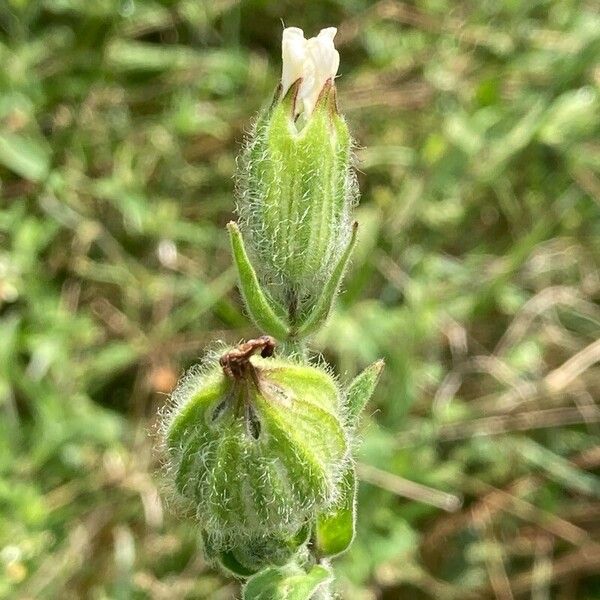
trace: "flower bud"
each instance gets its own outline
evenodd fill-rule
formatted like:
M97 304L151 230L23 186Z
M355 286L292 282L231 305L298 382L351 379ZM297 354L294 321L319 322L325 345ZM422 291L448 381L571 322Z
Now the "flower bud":
M202 535L205 555L208 560L213 560L225 569L237 576L247 577L268 566L285 564L293 560L300 562L306 561L307 555L307 549L306 544L311 527L305 526L294 536L284 535L260 535L253 537L238 539L233 546L231 540L224 540L220 537L210 536L204 531Z
M305 41L301 29L289 28L284 30L282 80L272 106L260 116L250 136L241 160L238 179L240 228L243 232L251 259L264 286L274 300L284 307L292 323L312 309L318 296L348 245L351 234L351 210L357 196L357 188L351 164L351 139L345 119L338 113L334 80L340 58L333 45L334 28L325 29L315 38Z
M171 474L178 494L189 501L194 508L201 527L212 546L220 550L233 548L246 564L256 553L252 540L268 537L275 540L296 536L306 522L335 502L340 492L339 483L348 460L348 442L340 412L340 395L334 379L322 368L270 357L273 349L273 339L265 337L245 343L223 354L218 362L214 357L186 376L173 394L173 406L163 425ZM273 555L281 551L275 547L266 554Z

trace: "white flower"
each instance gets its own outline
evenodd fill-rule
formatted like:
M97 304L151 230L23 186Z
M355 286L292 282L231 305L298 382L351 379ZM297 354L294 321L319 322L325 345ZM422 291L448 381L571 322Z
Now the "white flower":
M284 28L282 36L282 75L281 80L283 91L284 95L292 84L304 74L304 67L306 56L306 41L302 30L294 27Z
M290 87L298 78L303 78L298 93L297 111L302 107L306 116L311 114L321 91L327 80L335 78L339 65L339 54L332 43L338 29L332 27L321 30L318 35L306 41L302 30L294 27L284 29L282 39L282 93L285 94Z

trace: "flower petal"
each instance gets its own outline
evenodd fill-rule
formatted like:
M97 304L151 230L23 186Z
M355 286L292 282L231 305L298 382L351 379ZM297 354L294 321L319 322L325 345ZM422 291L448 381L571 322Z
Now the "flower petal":
M293 27L284 28L282 38L282 75L281 82L283 95L288 91L290 87L297 79L302 78L302 82L299 90L299 101L297 105L297 111L303 108L305 115L309 117L327 80L335 78L339 65L340 58L333 41L338 29L333 27L322 29L317 36L306 40L301 29Z
M311 114L321 91L328 80L335 78L339 65L339 52L335 49L333 41L338 29L332 27L321 30L319 34L306 42L306 57L304 69L304 77L299 94L304 106L305 115Z
M283 96L295 81L304 76L304 67L306 59L306 41L302 30L295 27L284 28L282 36L282 75L281 79L282 89Z

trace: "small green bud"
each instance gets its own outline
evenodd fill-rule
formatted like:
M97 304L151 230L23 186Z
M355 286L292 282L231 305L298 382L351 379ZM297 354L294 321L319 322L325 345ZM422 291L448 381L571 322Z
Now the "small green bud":
M334 80L339 58L333 46L334 28L324 30L315 38L304 40L301 30L291 28L284 30L283 51L284 64L282 80L273 103L257 120L241 159L238 179L240 228L244 234L251 260L263 284L275 301L286 308L291 327L299 323L313 307L349 243L352 231L351 210L357 198L357 186L351 163L351 139L347 125L337 108Z
M289 539L297 535L305 523L336 502L341 491L339 482L350 459L339 390L333 378L322 368L271 357L274 346L272 338L264 337L240 345L223 354L218 361L213 357L187 375L173 394L173 407L165 419L163 429L171 473L177 493L192 504L205 536L218 551L234 550L238 561L247 565L273 559L280 551L275 543L265 556L256 556L256 538ZM293 543L284 553L294 550Z
M223 568L238 577L248 577L267 566L282 565L294 560L298 562L305 562L308 557L306 544L310 530L310 526L304 526L297 534L291 537L272 535L260 535L248 538L240 538L234 547L229 540L223 548L223 541L221 537L214 538L203 532L203 538L205 554L209 560L213 560Z

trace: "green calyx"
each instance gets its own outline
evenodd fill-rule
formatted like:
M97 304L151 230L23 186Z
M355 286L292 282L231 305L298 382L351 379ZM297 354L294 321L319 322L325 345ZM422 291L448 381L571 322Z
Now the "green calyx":
M273 358L276 342L267 335L224 351L218 359L215 354L185 376L173 394L171 410L164 420L163 431L169 468L176 493L192 507L199 523L206 557L237 578L252 578L270 568L281 567L284 571L272 571L280 586L307 577L316 557L321 561L341 554L349 547L354 537L356 478L350 451L350 441L360 411L371 396L383 367L383 361L378 361L366 369L342 392L326 369L291 358ZM292 575L284 569L296 564L300 570ZM257 579L248 589L262 588Z
M312 114L306 118L294 119L299 80L259 118L242 157L238 180L240 227L244 233L250 259L256 267L257 276L274 306L282 306L289 327L297 329L313 309L349 245L352 236L351 211L357 195L354 175L351 166L351 140L346 123L337 110L334 85L329 81L323 89Z
M201 527L213 546L220 551L235 550L234 559L251 567L252 540L257 538L288 539L298 534L304 524L337 502L340 492L339 484L349 460L349 450L339 391L332 377L323 369L282 359L253 356L255 340L223 354L220 362L210 361L200 370L191 371L174 393L174 408L164 423L164 433L176 492L194 506Z
M239 287L250 315L260 329L280 340L295 341L313 333L327 320L332 308L353 250L355 245L358 226L356 222L352 226L351 237L328 278L321 288L317 297L312 297L306 309L300 315L297 310L297 303L291 302L287 310L262 286L249 258L241 231L236 223L230 222L228 226L233 257L238 273Z

